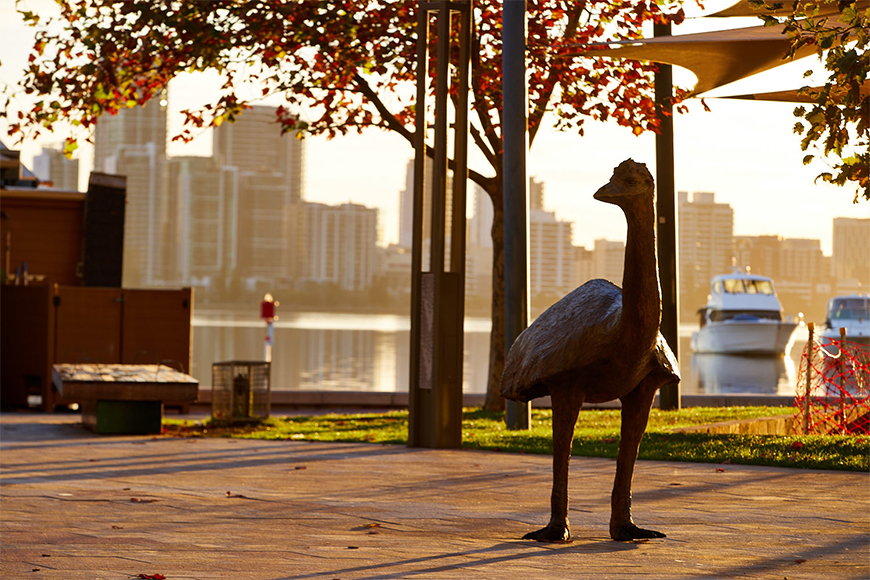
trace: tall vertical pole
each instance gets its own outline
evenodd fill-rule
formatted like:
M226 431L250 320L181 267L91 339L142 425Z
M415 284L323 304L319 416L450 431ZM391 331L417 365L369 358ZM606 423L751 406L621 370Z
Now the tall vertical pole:
M657 114L660 122L660 131L656 138L656 174L657 250L662 299L662 316L660 330L679 361L679 297L678 274L677 214L675 200L673 111L670 101L672 94L672 65L658 64L655 76L655 97ZM662 387L660 391L660 408L667 410L675 410L681 408L679 383ZM671 24L654 24L654 37L671 36Z
M808 339L806 349L806 371L803 425L803 435L809 435L811 405L812 367L814 332L814 323L811 322L807 324L808 330Z
M503 163L505 324L505 353L509 350L514 341L527 326L529 317L528 250L528 201L526 163L528 144L527 117L528 113L525 59L526 53L526 0L503 0L503 61L502 65L503 89ZM530 404L511 401L506 402L506 424L509 429L528 429L530 425Z
M425 434L430 422L429 417L421 410L426 402L418 386L422 359L421 353L422 345L421 335L422 317L422 279L423 215L425 176L425 156L427 119L425 114L426 106L428 67L429 17L428 11L418 4L416 81L417 85L415 131L415 158L412 230L411 322L409 378L409 445L415 447L430 443Z

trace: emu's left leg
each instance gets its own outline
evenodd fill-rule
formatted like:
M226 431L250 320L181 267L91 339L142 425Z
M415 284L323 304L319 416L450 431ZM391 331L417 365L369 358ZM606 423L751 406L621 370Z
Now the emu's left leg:
M615 481L611 499L612 509L610 527L611 539L622 541L645 538L663 538L665 534L652 530L642 529L635 525L631 516L631 488L632 478L641 439L646 428L655 393L662 381L648 374L634 390L621 398L622 408L621 438L618 455Z

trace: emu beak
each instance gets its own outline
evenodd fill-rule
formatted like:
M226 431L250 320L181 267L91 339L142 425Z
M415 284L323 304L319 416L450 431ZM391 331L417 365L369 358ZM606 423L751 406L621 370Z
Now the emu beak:
M593 198L599 201L610 203L613 203L615 198L618 197L618 192L613 190L615 189L612 183L610 182L600 188L594 195L593 193Z

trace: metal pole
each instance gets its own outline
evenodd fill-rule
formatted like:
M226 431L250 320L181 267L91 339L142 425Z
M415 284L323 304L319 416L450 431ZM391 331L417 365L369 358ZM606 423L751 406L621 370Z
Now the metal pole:
M839 372L839 404L840 426L840 431L843 435L847 433L846 423L847 423L845 408L845 378L846 368L844 352L847 327L840 327L839 331L840 337L838 366Z
M809 434L810 397L811 393L812 356L812 349L814 330L814 323L811 322L807 324L809 332L806 353L807 364L806 371L805 396L803 424L803 435Z
M526 48L526 0L503 0L503 70L503 182L504 230L505 353L508 352L514 341L527 326L529 317L528 250L528 201L526 163L528 144L527 118L528 110L525 60ZM511 401L506 402L506 426L510 429L530 429L531 404Z
M672 65L658 64L655 76L655 93L656 109L660 124L660 132L656 136L656 174L657 250L662 299L662 316L660 330L679 361L679 297L678 272L677 215L675 200L673 112L670 100L672 93ZM681 407L679 383L662 387L660 391L660 408L664 410L676 410ZM654 37L671 36L671 24L654 24Z
M419 386L419 380L421 363L422 257L423 233L423 199L425 176L426 91L428 74L428 29L429 15L422 5L418 5L416 81L417 85L415 131L415 155L412 248L410 360L409 371L409 446L415 447L420 446L427 442L425 432L428 423Z

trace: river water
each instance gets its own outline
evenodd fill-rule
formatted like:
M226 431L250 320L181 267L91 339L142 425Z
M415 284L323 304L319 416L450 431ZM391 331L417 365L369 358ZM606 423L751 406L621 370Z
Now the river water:
M400 392L408 390L410 320L407 316L372 314L291 313L282 315L275 323L271 379L271 390L319 390ZM698 325L682 324L680 330L681 394L747 393L793 395L802 346L806 344L806 330L799 328L789 356L776 357L693 354L690 347L690 337ZM266 331L265 323L254 314L245 313L196 311L193 320L193 354L192 373L204 387L211 386L211 365L215 362L235 360L263 360ZM485 393L488 368L489 319L468 318L465 322L463 389L466 393Z

